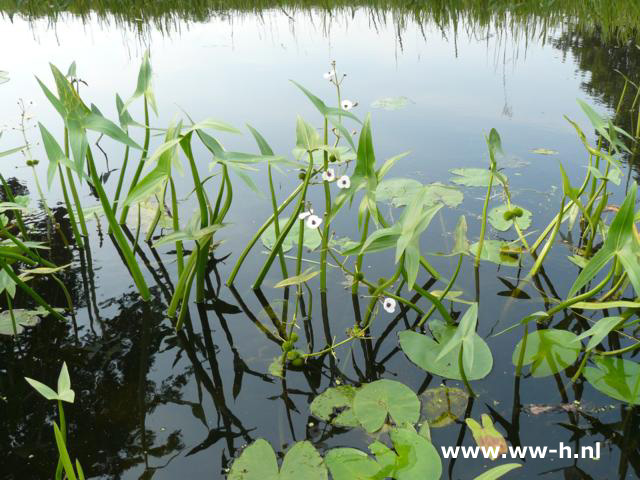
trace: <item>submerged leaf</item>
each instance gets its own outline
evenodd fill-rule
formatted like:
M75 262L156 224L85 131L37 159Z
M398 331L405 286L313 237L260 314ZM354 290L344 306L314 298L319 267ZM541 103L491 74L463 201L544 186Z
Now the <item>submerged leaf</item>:
M353 411L353 402L356 392L356 388L346 385L329 388L315 398L310 406L311 413L316 417L337 426L348 427L357 427L359 423Z
M482 414L482 425L472 418L467 418L465 421L471 430L474 439L479 447L494 461L502 454L508 453L508 450L505 438L496 430L490 417L486 414Z
M468 393L458 388L442 386L435 388L427 389L422 395L422 413L431 428L437 428L446 426L454 422L459 418L463 416L466 410L469 398Z
M399 96L397 97L387 97L378 99L372 102L371 105L372 108L378 108L386 110L398 110L403 108L413 102L408 98L404 96Z
M302 227L305 228L303 246L311 250L314 250L320 246L322 241L318 229L313 229ZM300 222L296 221L282 243L281 250L285 253L292 248L295 243L297 245L299 236ZM276 242L275 228L273 222L264 232L260 238L264 246L270 250L273 248ZM288 218L279 218L280 231L282 232L283 227L287 224Z
M594 360L595 367L586 367L584 371L584 376L591 385L603 393L615 399L635 405L640 404L640 364L629 360L618 358L608 357L596 357Z
M546 329L542 330L537 330L527 335L526 340L526 345L523 358L523 366L531 365L530 369L531 373L534 377L542 377L552 375L562 371L575 362L581 349L580 344L575 342L577 336L573 333L568 331L555 329ZM513 364L517 366L520 358L520 352L524 338L517 344L512 357Z

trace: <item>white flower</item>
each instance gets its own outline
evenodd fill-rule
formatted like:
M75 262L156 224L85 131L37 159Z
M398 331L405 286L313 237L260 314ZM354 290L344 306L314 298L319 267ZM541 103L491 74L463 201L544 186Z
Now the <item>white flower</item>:
M323 74L323 78L326 80L330 81L334 79L335 77L335 71L332 70Z
M357 105L357 102L353 102L349 100L345 99L346 100L342 100L341 105L342 109L346 110L350 110L351 109Z
M390 313L394 313L396 308L396 300L392 298L385 298L383 302L383 306L386 312Z
M327 169L327 170L322 173L322 177L323 181L331 182L335 180L335 174L334 169L330 168Z
M313 209L308 210L310 211L305 211L300 213L298 217L300 219L298 220L303 220L308 217L312 215L313 215Z
M307 218L306 222L306 226L309 228L318 228L322 222L321 218L317 216L312 214Z
M342 189L346 189L350 188L351 184L349 176L345 175L343 175L337 180L337 184L338 188Z

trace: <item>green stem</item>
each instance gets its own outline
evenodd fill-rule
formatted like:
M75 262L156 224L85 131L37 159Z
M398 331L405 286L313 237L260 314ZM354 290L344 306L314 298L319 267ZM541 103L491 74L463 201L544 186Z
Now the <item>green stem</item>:
M175 187L172 177L170 175L169 180L171 197L172 207L172 224L174 232L178 232L180 228L179 221L179 209ZM176 253L178 272L179 277L184 269L184 263L183 242L179 239L176 243Z
M441 304L442 301L453 286L456 279L458 275L462 264L463 258L463 253L459 257L456 269L453 275L442 294L440 295L438 300ZM435 310L437 304L433 303L428 312L422 317L417 325L418 328L422 327L424 323L428 320Z
M326 267L329 233L330 235L331 203L330 185L328 181L324 180L323 184L325 200L325 211L324 218L325 220L323 230L322 242L320 256L320 288L321 292L326 292L327 288L327 272ZM328 120L326 116L324 118L324 143L326 147L328 144ZM324 169L326 172L329 166L328 159L328 153L325 149L324 153L323 164Z
M480 262L481 254L483 247L486 228L487 218L487 212L491 193L494 176L493 167L490 171L490 179L483 207L481 230L475 259L474 264L475 267L478 267Z
M278 210L276 196L274 187L273 183L272 170L271 162L268 165L268 175L269 187L274 219L274 227L276 239L280 234L279 222L278 215ZM283 278L284 279L288 278L288 274L284 254L281 247L280 249L279 247L278 252L279 261Z
M538 256L535 261L533 266L530 271L527 277L530 278L536 275L544 260L551 248L554 242L562 222L562 218L564 210L565 200L566 198L563 194L558 220L555 224L553 231L549 239L545 245L542 251ZM533 249L531 252L533 253Z
M463 356L464 344L461 343L458 358L459 368L459 372L463 382L468 392L471 397L475 397L477 396L473 390L467 378L464 368L463 360Z

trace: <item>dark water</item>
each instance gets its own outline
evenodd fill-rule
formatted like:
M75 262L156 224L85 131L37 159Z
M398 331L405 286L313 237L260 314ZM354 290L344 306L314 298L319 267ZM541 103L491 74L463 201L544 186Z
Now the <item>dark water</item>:
M0 86L0 122L8 125L0 150L19 144L17 98L35 102L30 113L58 135L63 127L37 86L33 74L49 82L48 61L64 68L76 60L84 97L115 119L115 91L126 97L133 91L141 52L150 46L159 114L151 125L164 126L183 109L196 119L215 117L241 127L248 122L260 129L278 153L289 154L295 142L294 127L296 113L317 124L317 113L288 81L293 78L328 100L335 94L322 76L332 59L348 74L344 96L359 102L358 115L371 111L377 157L382 159L409 149L413 153L394 168L393 176L448 182L450 168L487 165L484 135L494 126L500 132L507 154L503 164L517 202L534 212L534 226L545 226L560 206L559 159L573 178L582 178L587 158L564 114L588 126L575 100L581 97L605 113L614 110L623 82L615 68L633 77L640 56L633 42L607 38L600 32L560 21L539 30L481 28L461 21L457 28L404 19L401 29L392 12L382 19L359 9L352 14L275 10L210 17L202 22L175 20L170 32L145 22L144 33L100 16L45 18L6 17L1 21L0 44L4 46L0 69L10 72L11 82ZM304 372L288 371L285 381L268 375L266 368L281 348L255 325L271 326L268 311L281 309L283 293L270 287L279 280L274 268L260 293L249 290L264 256L260 244L237 278L235 291L223 285L240 249L269 214L269 203L236 181L229 226L215 238L225 240L214 253L206 305L192 304L185 328L177 334L164 313L177 277L173 252L140 244L139 258L153 291L152 302L141 302L102 222L92 222L89 250L70 253L60 245L50 251L55 264L73 264L62 276L73 296L77 316L66 325L50 318L21 335L19 343L0 338L0 479L51 479L57 458L51 425L56 406L41 399L22 378L27 375L53 386L63 360L69 365L77 402L65 408L70 427L70 448L91 478L127 479L220 478L243 446L263 436L280 452L295 441L308 438L321 450L334 446L366 447L367 437L321 424L310 416L309 404L316 395L337 382L357 384L381 378L396 378L419 392L443 383L411 364L398 347L396 333L416 321L412 314L378 316L369 342L344 346L335 359L326 355ZM466 299L479 301L479 331L492 349L495 367L487 378L472 383L479 396L469 407L468 415L490 414L511 444L556 446L560 441L575 447L602 442L602 460L528 459L512 478L587 479L639 478L638 412L601 394L586 383L570 383L571 370L549 378L514 378L511 356L521 332L489 337L532 312L546 308L539 292L530 287L522 300L507 297L512 287L528 270L483 263L476 279L471 261L466 261L455 287ZM312 319L303 329L312 350L319 350L354 324L354 308L341 274L333 268L327 298L314 291ZM458 215L466 213L472 240L478 234L482 189L466 189L464 203L455 211L443 210L423 239L423 251L447 251ZM546 261L543 290L561 299L578 271L568 261L571 238ZM23 158L2 159L1 172L30 193L37 208L36 189ZM479 459L445 462L443 478L471 479L492 463ZM474 444L469 432L459 424L432 431L434 445ZM533 404L565 404L580 400L581 410L532 415L526 407ZM369 259L370 279L392 273L392 257L377 254ZM403 109L392 111L369 107L376 99L399 96L410 99ZM334 226L339 235L356 235L355 214L339 217ZM41 281L38 288L53 305L65 304L56 285ZM220 136L231 149L254 151L250 137ZM119 168L123 152L105 145L109 168ZM283 200L295 180L278 175L278 193ZM436 257L433 264L448 277L455 261ZM69 238L71 233L61 205L50 201ZM210 157L197 150L200 172L206 172ZM557 150L557 157L532 154L536 147ZM555 328L576 324L574 317L557 318ZM194 206L189 200L180 208L185 222ZM253 176L262 190L266 188L264 171ZM628 129L633 123L626 112L617 120ZM47 163L42 161L37 172L44 183ZM48 198L60 201L60 193L54 184ZM189 194L189 182L182 182L181 197ZM97 203L86 190L83 204ZM320 191L313 191L311 199L320 206ZM115 175L106 183L111 192L115 189ZM26 132L36 142L35 129ZM627 167L631 180L638 174Z

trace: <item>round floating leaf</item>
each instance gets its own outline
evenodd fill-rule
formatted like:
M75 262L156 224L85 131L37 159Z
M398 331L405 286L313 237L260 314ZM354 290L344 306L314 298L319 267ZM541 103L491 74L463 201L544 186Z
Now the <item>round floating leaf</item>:
M359 426L359 423L352 409L353 400L357 390L351 386L346 385L327 389L321 394L314 399L310 406L311 413L316 417L337 426L352 427Z
M419 191L423 191L422 203L424 207L429 207L434 205L439 202L452 208L459 206L462 202L464 197L462 192L454 187L444 185L440 183L435 183L424 185L415 179L397 178L381 181L376 189L376 201L389 202L395 207L408 206Z
M32 327L36 325L40 322L40 318L49 314L44 308L39 307L33 310L19 309L13 309L13 316L15 320L16 333L20 334L24 331L24 327ZM0 312L0 335L14 335L13 324L11 313L8 309L4 311Z
M408 330L399 333L400 346L409 359L419 367L433 374L446 378L461 380L458 361L460 346L454 348L440 359L437 359L443 346L455 335L456 327L445 325L440 322L431 321L432 329L438 342L428 336ZM468 372L465 367L465 373L469 381L483 378L490 373L493 365L493 360L491 352L485 341L475 333L472 341L474 342L472 367Z
M410 99L404 96L400 96L396 97L387 97L378 99L372 102L371 105L372 108L380 108L386 110L398 110L406 107L409 103L413 103Z
M301 478L308 480L326 480L328 476L326 468L319 454L310 442L306 441L295 443L286 454L279 473L276 456L270 444L262 439L258 439L244 450L238 459L234 461L227 480L297 480Z
M574 340L578 337L571 332L563 330L551 329L538 330L529 334L526 340L526 346L523 358L523 365L531 365L530 369L531 373L534 377L542 377L551 375L562 371L575 362L580 351L580 344ZM513 364L518 365L523 340L520 340L515 349L512 358Z
M519 266L519 255L522 250L506 242L501 242L496 240L484 239L482 251L480 256L481 260L489 261L498 264L508 266ZM475 257L478 247L478 242L474 242L469 248L469 254Z
M554 150L550 149L542 148L539 148L531 150L532 153L543 155L554 155L558 154L558 152Z
M505 220L504 215L509 209L508 209L507 205L501 205L492 209L491 209L488 215L488 220L494 228L500 231L508 231L513 225L513 220ZM530 227L531 223L532 212L516 205L512 204L512 209L520 208L524 214L520 217L514 217L515 222L521 230L525 230Z
M332 476L333 480L368 480L374 478L380 472L381 468L379 464L365 453L359 450L351 448L336 448L329 451L325 457L325 462Z
M632 404L640 404L640 364L632 361L619 358L603 357L596 357L594 360L595 367L586 367L584 371L584 375L588 382L596 389L609 396L618 400Z
M314 250L321 245L321 236L318 229L305 228L303 245L310 250ZM293 226L285 238L282 244L283 253L289 251L297 242L299 233L300 223L298 220ZM275 244L276 240L275 229L273 222L264 232L261 237L261 241L265 247L271 250ZM279 218L280 232L287 222L289 218Z
M384 424L388 415L398 426L406 423L414 424L418 421L420 412L420 403L414 392L407 386L397 381L383 379L365 385L357 391L353 403L354 413L359 423L369 432L378 431Z
M465 391L458 388L442 386L442 387L428 389L421 395L422 399L422 413L423 417L432 428L437 428L447 426L464 415L468 403L469 395Z
M456 184L473 187L488 187L490 182L490 170L485 168L456 168L449 171L456 176L451 178L451 181Z
M379 442L375 442L368 447L374 453L383 470L377 478L393 478L397 480L411 480L440 479L442 472L442 466L440 458L436 449L429 440L420 435L412 427L394 428L390 435L395 451L390 449L385 445Z

